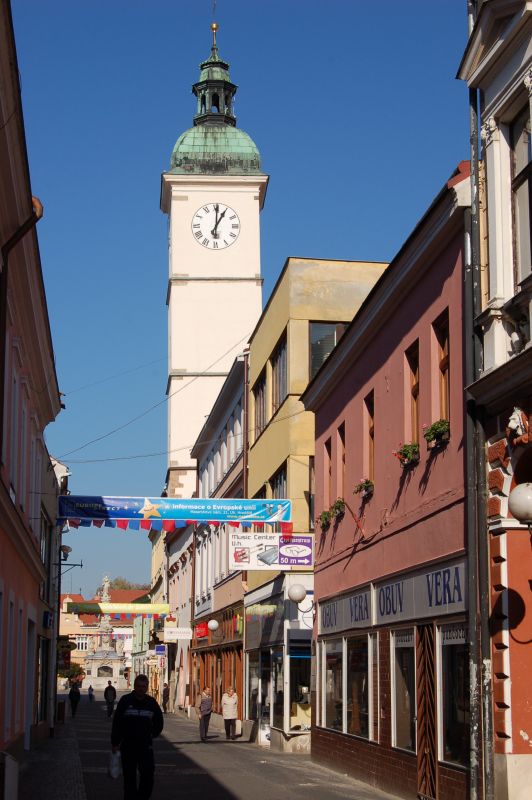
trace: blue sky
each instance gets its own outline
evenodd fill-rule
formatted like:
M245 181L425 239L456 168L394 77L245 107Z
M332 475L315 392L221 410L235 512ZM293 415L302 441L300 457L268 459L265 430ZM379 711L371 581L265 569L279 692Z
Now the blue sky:
M33 193L41 198L46 212L38 230L59 380L66 408L46 432L49 451L71 465L70 491L77 494L160 495L166 474L166 219L159 209L160 179L179 133L191 126L195 105L190 90L210 49L211 0L155 0L12 0ZM231 79L240 87L236 97L237 125L250 134L260 148L263 169L271 176L262 222L262 265L265 301L288 255L385 261L391 259L459 161L468 157L468 101L466 88L454 78L467 38L466 0L382 0L371 4L357 0L218 0L219 52L231 65ZM142 535L91 530L72 534L73 559L85 561L83 572L73 570L66 580L66 588L92 593L105 571L137 581L149 578L149 544Z

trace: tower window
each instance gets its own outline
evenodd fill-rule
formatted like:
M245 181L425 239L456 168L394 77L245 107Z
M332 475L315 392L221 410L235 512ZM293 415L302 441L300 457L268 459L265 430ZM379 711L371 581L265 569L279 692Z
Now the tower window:
M201 96L201 113L205 113L206 111L206 98L204 92Z
M217 93L214 93L212 97L211 111L214 111L219 113L220 109L220 105L219 96Z

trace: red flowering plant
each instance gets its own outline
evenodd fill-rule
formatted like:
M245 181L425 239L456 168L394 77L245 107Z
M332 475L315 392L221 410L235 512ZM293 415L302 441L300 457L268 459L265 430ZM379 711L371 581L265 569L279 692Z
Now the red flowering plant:
M400 461L401 467L405 468L413 466L419 462L420 455L419 444L415 442L400 444L399 448L393 451L393 455Z

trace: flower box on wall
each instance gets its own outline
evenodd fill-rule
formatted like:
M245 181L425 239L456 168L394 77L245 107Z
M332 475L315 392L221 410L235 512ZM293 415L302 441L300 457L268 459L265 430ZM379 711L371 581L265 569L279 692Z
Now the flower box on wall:
M393 451L393 455L398 459L402 468L409 468L414 466L418 463L420 459L419 444L414 442L402 444L396 451Z
M448 420L444 419L440 419L429 426L423 425L424 430L423 434L426 441L428 449L432 449L446 445L450 438L450 424Z

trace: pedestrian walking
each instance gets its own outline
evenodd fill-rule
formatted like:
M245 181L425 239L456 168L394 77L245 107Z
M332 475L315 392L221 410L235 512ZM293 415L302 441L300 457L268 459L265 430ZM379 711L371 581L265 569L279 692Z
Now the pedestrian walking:
M170 691L167 683L164 683L163 691L162 694L162 698L163 712L167 714L168 708L170 694Z
M236 725L238 702L238 697L232 686L228 686L225 693L222 696L221 704L222 708L222 715L224 722L226 737L227 740L236 740Z
M121 752L122 768L124 783L124 800L149 800L152 794L155 767L152 740L161 733L164 723L162 711L156 699L147 694L149 682L147 676L139 675L135 678L133 692L126 694L120 699L114 716L111 735L112 752Z
M81 697L79 686L77 683L73 683L68 694L71 708L71 713L72 717L75 717L77 708Z
M196 702L196 708L199 718L199 729L201 741L205 742L207 739L208 730L212 711L212 700L210 687L205 687L202 692L198 696Z
M110 717L112 716L116 699L116 689L112 684L111 680L108 680L108 684L104 692L104 699L106 703L107 709L107 716Z
M91 684L88 688L88 695L89 703L92 703L94 699L94 691L92 686Z

